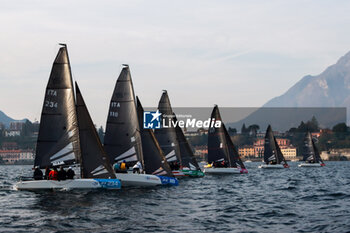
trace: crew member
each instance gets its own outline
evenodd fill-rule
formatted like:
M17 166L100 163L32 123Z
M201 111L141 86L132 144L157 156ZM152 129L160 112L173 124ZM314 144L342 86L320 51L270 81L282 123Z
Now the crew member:
M64 180L66 180L66 174L67 176L65 169L64 171L63 166L61 166L59 171L58 172L58 179L59 181Z
M69 167L66 173L67 179L74 179L75 173L73 169L71 168L73 167Z
M123 173L127 173L127 167L126 162L124 159L123 161L120 165L120 171Z
M41 170L37 165L35 168L33 178L34 176L34 180L42 180L43 178L43 174Z
M58 172L56 167L52 169L49 174L49 180L57 180L58 178Z

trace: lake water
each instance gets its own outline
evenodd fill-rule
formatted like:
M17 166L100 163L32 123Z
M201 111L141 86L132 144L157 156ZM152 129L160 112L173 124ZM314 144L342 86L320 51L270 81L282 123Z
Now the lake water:
M144 189L129 189L102 191L71 191L41 192L15 191L10 188L21 175L26 176L31 175L31 166L0 166L0 231L5 232L159 232L338 232L350 232L350 162L327 162L324 168L299 168L296 163L290 162L290 169L272 170L257 169L258 163L245 163L250 173L241 175L228 175L220 176L208 175L203 178L191 179L181 179L178 187L160 187Z

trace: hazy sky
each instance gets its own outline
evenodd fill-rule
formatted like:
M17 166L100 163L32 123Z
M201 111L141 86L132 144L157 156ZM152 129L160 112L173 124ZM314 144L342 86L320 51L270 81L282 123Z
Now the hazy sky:
M157 106L163 88L167 89L173 106L212 106L216 104L229 107L260 106L272 98L282 94L305 75L317 75L350 50L350 1L295 0L291 1L231 0L168 1L164 0L124 1L15 1L0 1L0 109L14 119L28 118L32 120L40 118L45 89L53 61L59 48L58 42L67 42L74 79L78 82L93 119L97 125L105 125L110 98L123 63L129 63L136 93L140 98L144 106Z

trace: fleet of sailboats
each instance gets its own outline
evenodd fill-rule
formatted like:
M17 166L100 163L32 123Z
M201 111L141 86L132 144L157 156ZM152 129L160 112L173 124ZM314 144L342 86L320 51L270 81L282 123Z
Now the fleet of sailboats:
M124 65L116 83L111 99L107 119L104 143L101 142L77 83L74 88L67 48L66 44L62 44L54 61L45 94L36 149L34 168L45 169L73 166L79 170L77 178L64 180L21 180L14 185L17 190L61 189L65 190L76 189L94 189L99 188L118 189L122 186L135 186L178 185L178 180L174 177L202 177L206 174L240 174L248 172L238 153L222 120L218 106L214 106L209 120L219 124L211 124L208 130L208 150L207 163L203 173L194 155L193 151L182 130L178 124L171 124L167 127L154 129L143 128L144 110L139 99L135 95L129 65ZM273 134L270 124L266 131L264 146L264 163L258 168L285 168L289 167ZM304 143L303 158L304 162L298 167L321 167L325 165L321 158L309 131L305 136ZM158 105L158 111L167 121L177 122L176 116L172 109L167 91L164 89ZM130 167L140 163L139 173L129 171L122 173L113 169L113 165L123 163Z

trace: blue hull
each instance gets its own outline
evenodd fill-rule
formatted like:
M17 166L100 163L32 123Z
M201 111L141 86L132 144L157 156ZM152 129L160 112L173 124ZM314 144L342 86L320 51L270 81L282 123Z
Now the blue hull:
M172 177L162 176L157 176L160 178L162 185L165 185L178 186L178 180L176 178Z
M96 180L98 182L101 187L99 188L110 189L120 189L121 187L121 183L119 179L93 179Z

